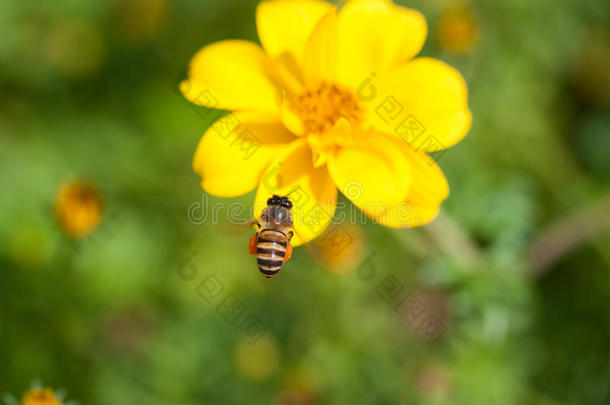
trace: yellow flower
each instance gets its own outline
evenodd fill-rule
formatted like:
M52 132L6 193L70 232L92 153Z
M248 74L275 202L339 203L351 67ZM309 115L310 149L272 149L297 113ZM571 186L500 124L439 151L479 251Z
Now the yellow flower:
M461 53L468 52L478 40L479 32L479 27L473 15L468 10L446 10L442 15L439 21L438 30L439 41L442 47L450 51Z
M188 80L181 83L182 93L192 102L203 106L233 111L213 125L201 139L194 158L193 168L202 178L202 187L211 194L224 197L239 196L258 187L253 214L259 215L271 194L292 194L295 229L294 246L316 238L327 226L334 213L338 189L367 215L385 226L407 227L425 224L437 215L441 203L448 195L448 186L440 168L425 154L452 146L465 136L471 124L466 85L460 74L445 63L429 58L414 58L423 45L427 32L426 20L416 11L397 6L387 0L351 0L339 11L329 3L313 0L273 0L261 2L257 9L257 29L262 46L244 40L225 40L205 46L190 61Z
M262 381L267 379L278 369L280 361L280 352L275 340L267 336L262 336L253 343L248 338L244 338L239 341L235 350L235 360L237 369L241 375L253 380Z
M166 0L124 0L126 1L117 2L113 11L114 22L116 25L116 31L122 41L131 44L136 44L144 42L158 34L166 21L169 6Z
M72 78L77 79L87 77L95 73L105 60L106 52L106 46L103 35L96 24L83 20L66 19L56 23L43 41L46 45L44 53L47 63L62 73Z
M103 202L100 193L94 185L80 181L74 181L61 188L56 200L55 211L57 219L65 233L71 237L76 238L80 238L85 236L92 232L98 225L102 215L103 209Z
M337 224L330 225L317 239L307 245L307 249L312 256L323 268L331 273L338 274L343 274L353 270L362 262L365 250L364 248L365 242L364 232L359 225L346 223L341 225Z
M449 369L445 365L434 363L428 363L416 372L415 379L416 386L423 396L430 398L434 398L438 400L444 399L450 396L453 389L453 385L452 376Z
M25 393L21 401L20 405L62 405L61 401L57 398L54 392L50 389L33 388Z

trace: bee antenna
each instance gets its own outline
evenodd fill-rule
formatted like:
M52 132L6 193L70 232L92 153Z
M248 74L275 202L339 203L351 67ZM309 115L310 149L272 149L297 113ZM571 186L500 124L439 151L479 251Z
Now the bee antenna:
M287 197L296 191L298 190L296 189L300 188L298 186L296 187L291 191L284 196Z

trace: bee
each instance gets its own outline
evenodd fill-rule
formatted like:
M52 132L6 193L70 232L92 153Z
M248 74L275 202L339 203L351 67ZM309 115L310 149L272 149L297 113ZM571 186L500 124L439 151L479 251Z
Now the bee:
M287 196L283 196L273 195L267 202L267 206L262 213L260 219L254 223L258 230L250 239L249 249L250 253L257 256L257 262L259 270L265 277L270 278L278 273L284 263L291 257L292 249L290 242L294 234L293 232L292 203Z

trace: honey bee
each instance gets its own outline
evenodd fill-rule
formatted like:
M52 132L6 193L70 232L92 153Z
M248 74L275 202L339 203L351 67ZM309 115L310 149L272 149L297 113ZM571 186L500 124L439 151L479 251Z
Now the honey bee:
M250 253L257 256L257 262L259 270L265 277L270 278L278 273L284 263L291 257L292 249L290 242L294 234L292 230L293 226L292 210L292 203L287 196L283 196L273 195L267 202L267 206L262 213L260 219L253 224L259 229L250 239L249 249Z

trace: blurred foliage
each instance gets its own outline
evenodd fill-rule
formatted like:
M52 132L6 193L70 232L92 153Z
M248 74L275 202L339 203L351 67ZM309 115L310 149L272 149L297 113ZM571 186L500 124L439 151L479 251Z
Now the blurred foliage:
M416 0L400 3L423 10L431 28L423 54L437 57L457 67L468 81L474 122L470 135L439 160L453 189L441 218L424 229L395 231L370 224L352 229L357 248L330 262L323 245L296 249L279 278L262 279L247 249L249 235L229 233L223 225L190 222L185 212L194 203L216 204L222 200L203 195L190 163L198 139L210 124L175 89L191 56L203 45L224 38L256 39L255 0L156 0L36 2L29 0L0 3L0 183L4 191L0 203L0 392L20 397L36 378L47 386L66 389L69 397L83 404L139 403L156 404L524 404L610 404L610 279L610 234L607 229L592 236L533 277L528 248L539 237L555 238L551 227L607 197L610 178L610 4L605 0L469 0ZM64 182L79 179L96 185L106 207L100 224L92 234L79 240L64 235L54 213L57 195ZM415 297L445 328L432 345L399 310L404 296ZM226 297L235 297L245 310L242 318L230 323L218 304ZM248 314L259 320L267 332L252 345L241 324ZM211 274L224 291L212 300L205 290ZM383 291L389 285L402 285L401 296L389 297ZM253 194L232 201L251 204ZM447 35L464 35L448 44ZM226 203L219 214L226 219Z

